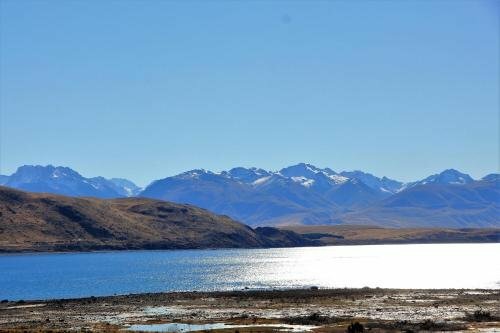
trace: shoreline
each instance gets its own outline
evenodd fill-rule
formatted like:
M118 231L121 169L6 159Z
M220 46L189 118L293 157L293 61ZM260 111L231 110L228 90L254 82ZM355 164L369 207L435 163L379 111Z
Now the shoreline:
M315 292L319 294L331 292L362 292L366 291L385 292L405 292L426 293L430 294L444 292L471 293L493 293L498 292L500 297L500 286L497 288L400 288L362 287L340 287L330 288L326 287L310 286L311 287L283 288L264 287L262 288L253 288L247 287L238 289L216 290L182 290L170 291L148 292L115 294L111 295L93 295L78 297L42 298L36 299L2 299L0 296L0 304L29 304L71 302L82 302L100 300L111 300L114 298L143 298L151 296L193 295L204 295L208 294L213 295L220 296L236 294L245 294L249 295L254 294L285 293L287 294L292 293Z
M387 241L363 241L344 243L338 243L311 245L297 246L269 247L213 247L205 248L201 247L185 248L114 248L98 249L94 250L90 249L76 250L39 250L39 251L31 249L27 250L11 251L4 248L0 248L0 256L13 255L32 255L55 254L76 254L85 253L89 254L96 253L125 252L151 252L174 251L187 251L200 250L207 251L230 250L262 250L269 249L292 248L305 248L328 247L366 246L389 245L436 245L483 244L500 244L500 240L488 241L489 240L479 241L467 241L462 240L458 241Z
M234 325L248 325L237 330L241 333L251 331L258 325L313 325L313 332L344 332L350 323L359 322L366 328L372 328L382 332L389 332L405 330L461 330L480 331L484 329L500 329L500 289L397 289L363 288L322 289L310 288L309 289L257 290L149 293L65 299L7 302L0 303L0 331L39 331L77 329L115 332L125 329L131 325L143 325L172 323L201 324L223 323ZM260 327L261 332L272 328Z

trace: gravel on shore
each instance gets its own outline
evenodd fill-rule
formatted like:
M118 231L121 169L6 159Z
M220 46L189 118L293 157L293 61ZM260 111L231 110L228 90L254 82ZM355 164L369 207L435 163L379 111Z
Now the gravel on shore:
M365 330L376 332L425 331L469 331L500 332L500 290L411 290L370 288L354 289L320 289L312 288L296 290L251 290L216 292L196 292L154 293L58 300L12 302L5 300L0 303L0 332L39 332L81 330L114 332L123 330L132 325L143 325L169 323L203 324L222 323L242 326L238 328L214 330L228 332L275 332L280 325L297 325L296 330L300 332L302 325L309 325L308 330L315 332L345 332L350 324L359 322Z

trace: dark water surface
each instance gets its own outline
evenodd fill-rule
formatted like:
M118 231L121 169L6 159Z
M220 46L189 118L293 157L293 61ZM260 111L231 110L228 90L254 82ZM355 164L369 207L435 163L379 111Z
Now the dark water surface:
M496 263L500 255L500 244L435 244L431 245L389 245L288 248L274 249L188 250L156 251L134 251L54 254L30 254L0 255L0 299L18 300L64 298L150 292L175 291L187 291L236 290L246 288L296 288L313 286L338 288L349 287L416 288L500 288L500 266Z

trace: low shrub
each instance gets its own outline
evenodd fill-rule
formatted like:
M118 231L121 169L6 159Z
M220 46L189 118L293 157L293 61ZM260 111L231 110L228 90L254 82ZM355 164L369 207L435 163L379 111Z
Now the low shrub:
M363 325L358 322L354 322L356 323L351 323L347 328L347 333L360 333L364 332L364 329Z
M335 323L337 322L341 319L328 316L322 315L319 313L315 312L305 316L301 316L291 317L285 318L284 322L288 324L303 325L321 325Z
M466 313L465 318L467 321L474 322L478 322L495 321L496 318L489 311L485 311L481 309L477 310L472 313Z

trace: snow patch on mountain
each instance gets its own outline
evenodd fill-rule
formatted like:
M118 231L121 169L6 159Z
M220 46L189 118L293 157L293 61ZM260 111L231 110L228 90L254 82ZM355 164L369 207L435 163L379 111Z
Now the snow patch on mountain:
M349 178L339 175L333 175L324 173L327 177L331 179L335 184L342 184L349 180Z
M315 180L314 179L310 179L302 176L297 176L299 177L293 176L295 177L291 177L292 181L293 181L300 184L301 185L308 188L309 187L310 187L314 184Z
M270 176L264 176L266 177L262 177L258 179L253 182L252 181L252 185L257 186L262 184L269 180L272 177Z

